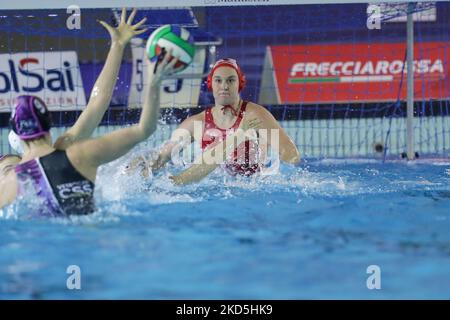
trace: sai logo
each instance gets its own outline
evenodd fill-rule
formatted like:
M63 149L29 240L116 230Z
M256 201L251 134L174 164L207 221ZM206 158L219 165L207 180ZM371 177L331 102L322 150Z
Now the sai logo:
M0 93L6 93L12 91L29 93L38 92L44 89L48 89L55 92L60 91L75 91L71 65L69 61L63 61L63 67L61 70L55 69L50 69L42 70L42 64L38 58L32 57L28 57L19 60L17 65L14 59L8 59L8 72L0 72Z
M14 98L20 95L26 94L39 96L44 101L51 111L73 110L85 107L86 100L76 51L51 51L49 52L29 52L10 54L0 54L0 112L10 110L10 106Z

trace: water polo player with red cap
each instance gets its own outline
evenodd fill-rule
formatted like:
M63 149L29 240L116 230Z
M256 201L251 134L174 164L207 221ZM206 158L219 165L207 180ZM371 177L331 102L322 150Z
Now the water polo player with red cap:
M219 84L223 81L227 81L231 83L238 81L237 93L239 94L246 85L246 80L244 75L234 59L222 59L215 64L209 74L207 80L207 84L208 90L212 91L217 104L222 105L220 110L222 114L228 113L236 118L232 126L228 128L222 128L215 123L212 111L213 107L209 107L205 110L204 127L201 146L202 150L215 145L219 142L224 140L229 133L238 129L245 114L248 102L244 101L239 98L237 105L235 100L236 96L236 87L226 83L222 85L222 89L213 91L213 83ZM239 175L249 176L260 170L259 153L258 146L255 140L246 140L237 147L228 160L225 166L226 171L232 175L241 174ZM220 79L217 73L214 78L216 70L223 67L232 68L237 74L237 80L233 74L229 79ZM237 159L239 150L241 155L241 159Z
M228 135L240 128L267 129L267 141L269 145L271 140L270 133L272 128L278 130L279 136L279 155L281 160L296 165L300 160L300 156L296 146L269 111L264 107L252 102L241 100L240 93L245 88L246 80L244 74L234 59L221 59L214 64L207 78L207 88L213 92L215 105L207 108L202 112L184 120L173 134L171 139L162 147L156 160L150 163L141 158L134 161L131 166L144 163L149 165L153 171L162 168L171 158L173 148L180 148L180 140L190 143L195 139L200 143L203 151L209 150L225 139ZM225 170L231 174L249 176L260 170L258 142L260 138L245 141L238 146L225 161ZM194 165L182 173L172 178L176 184L185 184L200 180L216 168L218 164L209 165ZM196 134L194 128L199 126L203 129L201 135ZM187 135L181 140L180 135Z

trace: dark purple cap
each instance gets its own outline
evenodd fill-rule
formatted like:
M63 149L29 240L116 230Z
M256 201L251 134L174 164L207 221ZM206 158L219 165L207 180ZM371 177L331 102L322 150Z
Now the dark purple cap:
M28 140L38 138L44 136L49 132L51 125L50 114L43 100L38 97L29 95L22 95L17 98L17 104L14 111L11 116L11 125L14 132L23 140Z

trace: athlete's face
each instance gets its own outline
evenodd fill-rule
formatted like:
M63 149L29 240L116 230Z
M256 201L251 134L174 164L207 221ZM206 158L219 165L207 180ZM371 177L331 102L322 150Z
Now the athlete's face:
M0 161L0 176L5 174L10 170L16 166L20 161L20 158L16 156L9 156L1 160Z
M217 104L222 105L233 105L239 101L239 80L238 75L235 69L228 67L224 66L217 69L215 71L212 78L212 83L213 95Z

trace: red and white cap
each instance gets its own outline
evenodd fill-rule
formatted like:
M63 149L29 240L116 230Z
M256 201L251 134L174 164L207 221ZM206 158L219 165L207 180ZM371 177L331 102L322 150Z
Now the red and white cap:
M224 58L217 61L213 66L208 76L207 80L207 84L208 90L212 90L212 78L214 73L218 68L223 67L230 67L234 69L237 73L239 78L239 92L244 89L244 88L246 84L246 79L244 74L241 70L235 59L228 58Z

